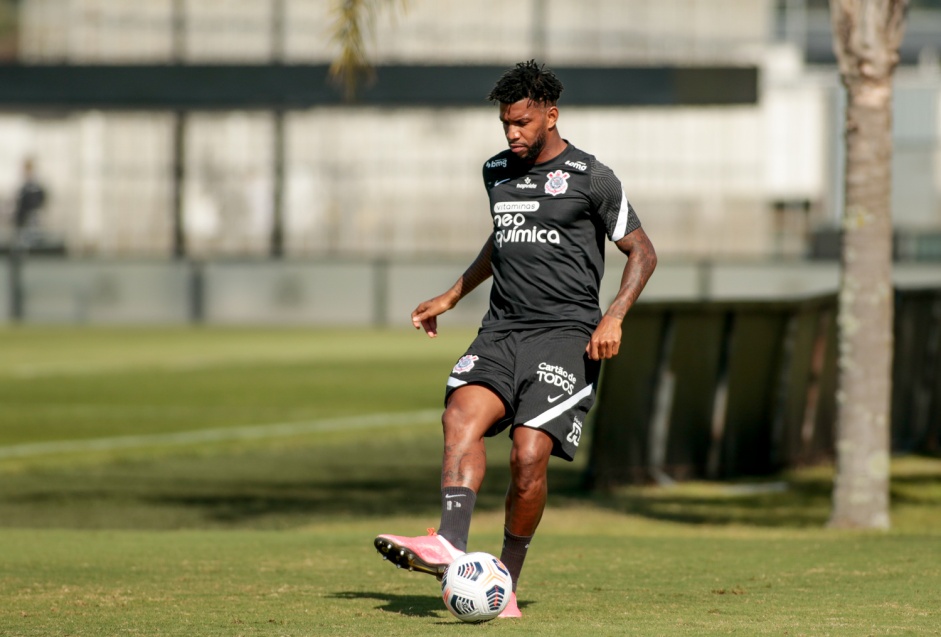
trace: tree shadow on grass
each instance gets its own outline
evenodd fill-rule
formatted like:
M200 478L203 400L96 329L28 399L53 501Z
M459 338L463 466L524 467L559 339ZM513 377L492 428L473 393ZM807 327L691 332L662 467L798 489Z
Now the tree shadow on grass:
M729 525L734 524L765 527L818 527L826 522L829 512L832 484L824 481L789 481L742 484L678 485L666 487L625 488L602 494L595 494L589 499L596 505L619 512L651 519L677 523L699 525Z
M89 466L66 466L5 475L0 484L0 527L112 528L166 529L204 527L289 528L333 518L362 518L407 515L423 523L436 524L440 513L440 437L422 435L366 436L350 444L277 446L121 460ZM756 481L758 487L771 481L787 486L783 489L750 489L740 482L714 483L679 483L674 487L622 487L605 492L585 490L585 465L554 460L549 465L549 506L592 506L651 519L688 524L737 524L770 527L819 527L826 523L830 510L833 477L826 471L811 470ZM893 477L893 505L927 509L941 505L939 463L926 459ZM488 448L488 471L477 500L477 511L502 511L509 479L508 442L505 438Z
M20 484L13 476L0 490L0 526L54 526L70 528L175 528L186 527L289 528L336 517L359 518L407 515L421 522L417 526L436 524L440 514L439 477L436 467L376 467L360 475L330 476L303 476L233 479L229 476L207 476L198 480L184 474L160 477L146 474L107 475L93 482L65 481L61 484ZM833 486L831 475L819 472L788 475L767 479L713 483L678 483L670 487L626 486L604 491L585 490L581 469L559 463L550 469L550 506L559 508L589 506L643 518L690 525L740 525L779 528L823 527L829 519ZM911 510L941 509L941 481L936 473L893 477L891 505ZM507 466L491 466L478 497L476 511L501 512L509 477Z
M821 528L830 518L834 484L831 470L822 467L784 473L779 476L706 483L677 483L671 486L627 486L586 494L583 499L603 508L650 519L693 525L740 525L777 528ZM893 509L923 510L927 513L941 508L941 477L938 464L919 470L909 468L892 476L890 500Z

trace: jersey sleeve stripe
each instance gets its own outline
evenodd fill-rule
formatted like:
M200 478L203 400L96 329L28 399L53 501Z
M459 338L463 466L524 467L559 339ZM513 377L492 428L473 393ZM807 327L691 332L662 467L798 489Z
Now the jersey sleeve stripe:
M617 241L623 238L627 233L628 221L630 209L626 195L622 189L622 197L617 219L614 230L611 236L611 241Z

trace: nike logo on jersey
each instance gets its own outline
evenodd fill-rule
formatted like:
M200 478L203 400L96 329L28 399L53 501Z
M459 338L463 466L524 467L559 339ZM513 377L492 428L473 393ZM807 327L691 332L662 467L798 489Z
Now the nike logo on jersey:
M504 183L508 182L512 179L508 178L506 179L500 180L495 182L494 185L495 186L500 185Z
M561 397L565 395L566 394L559 394L558 396L552 397L547 397L548 402L553 403L560 399Z

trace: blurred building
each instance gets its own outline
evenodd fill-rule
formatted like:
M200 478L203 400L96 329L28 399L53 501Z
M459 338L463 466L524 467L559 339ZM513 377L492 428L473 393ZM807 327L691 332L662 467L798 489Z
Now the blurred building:
M284 254L291 257L475 254L491 228L479 170L484 160L506 146L493 106L485 101L488 86L480 91L479 105L314 104L301 108L164 109L156 108L9 108L0 111L0 193L14 193L23 157L32 156L50 194L42 223L76 255L210 256ZM755 101L707 106L686 104L566 105L572 94L563 94L561 132L616 170L662 257L800 256L809 252L811 232L835 226L840 207L842 99L836 71L824 45L829 24L824 1L797 0L518 0L510 13L502 0L411 0L406 11L380 10L370 50L382 76L384 66L505 66L533 57L559 68L607 69L625 67L755 67L758 79ZM333 1L317 0L0 0L0 56L10 63L71 68L106 65L209 65L286 67L328 64L337 51L331 39ZM900 230L941 233L939 137L941 84L937 51L941 48L940 3L916 0L896 85L895 221Z

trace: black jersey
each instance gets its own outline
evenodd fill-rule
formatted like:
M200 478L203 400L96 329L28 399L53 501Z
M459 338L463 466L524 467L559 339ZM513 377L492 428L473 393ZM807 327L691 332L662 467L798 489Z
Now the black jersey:
M483 177L489 196L494 227L492 260L493 278L489 310L482 322L483 331L570 325L593 331L600 320L599 289L604 269L605 237L617 241L641 225L612 170L592 156L567 143L566 149L551 161L533 165L521 160L508 149L484 163Z

